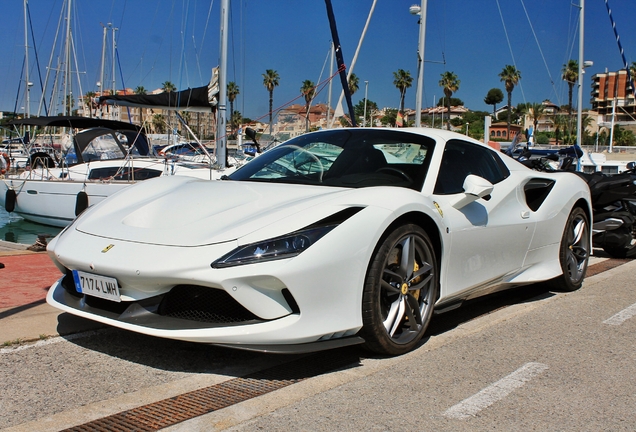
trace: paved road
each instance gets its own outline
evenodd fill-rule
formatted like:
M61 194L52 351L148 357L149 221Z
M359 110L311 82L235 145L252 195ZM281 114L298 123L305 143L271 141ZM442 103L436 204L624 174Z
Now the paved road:
M329 356L352 356L356 360L341 370L326 373L166 429L175 431L210 430L309 430L313 431L402 430L561 430L565 431L632 430L636 429L636 354L633 349L636 326L636 294L632 280L636 275L636 260L587 279L583 288L575 293L550 293L536 286L492 298L434 318L427 341L410 354L394 358L375 358L356 348L330 351ZM0 350L0 427L13 431L58 430L191 391L221 383L299 357L264 355L146 337L110 328Z

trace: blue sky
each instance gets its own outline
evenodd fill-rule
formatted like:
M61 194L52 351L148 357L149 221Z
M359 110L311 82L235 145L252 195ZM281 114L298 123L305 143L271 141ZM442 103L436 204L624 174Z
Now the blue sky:
M516 64L522 75L521 84L513 91L513 104L549 99L558 104L567 104L567 84L561 80L560 71L569 58L578 58L578 9L572 5L575 0L429 0L425 52L425 81L423 106L430 106L443 95L438 83L441 73L453 71L462 82L456 94L472 110L492 110L482 102L489 89L497 87L505 91L498 75L506 64ZM73 0L75 5L73 24L77 56L83 91L96 91L100 73L102 25L111 22L116 28L119 63L126 88L142 86L151 91L169 79L180 89L203 85L209 81L212 67L218 65L219 39L218 33L220 0ZM265 69L274 69L280 74L280 85L274 90L274 107L280 107L295 100L304 79L318 82L327 78L329 69L326 63L331 38L324 0L231 0L231 12L228 79L239 85L241 91L234 108L253 119L267 116L268 94L262 83ZM368 98L380 107L398 107L400 94L393 84L393 71L406 69L416 79L418 31L417 18L409 14L409 7L419 0L379 0L354 70L360 81L360 89L353 97L354 104L364 97L364 81L368 81ZM0 28L0 110L12 111L15 105L24 53L23 0L2 0L3 24ZM585 59L594 61L594 66L587 69L584 90L584 107L589 106L590 77L595 73L622 68L622 62L603 0L586 0ZM373 0L332 0L346 64L350 65ZM35 43L43 75L48 63L63 0L29 0ZM636 14L636 2L632 0L610 0L628 62L636 61L636 29L632 19ZM34 50L30 50L32 93L31 113L36 112L41 92L35 68ZM405 106L415 108L415 79L414 86L407 91ZM337 100L341 85L335 79L332 100ZM327 102L327 90L317 96L317 102ZM107 59L106 82L110 81L111 62ZM26 104L21 95L17 101L18 111ZM118 69L117 88L123 87Z

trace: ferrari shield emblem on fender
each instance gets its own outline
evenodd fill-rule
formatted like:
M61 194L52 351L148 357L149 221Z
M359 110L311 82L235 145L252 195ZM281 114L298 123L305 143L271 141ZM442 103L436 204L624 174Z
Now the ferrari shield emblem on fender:
M101 250L103 251L100 252L105 253L107 252L114 247L114 245L113 244L109 244L108 246Z
M443 217L443 212L441 208L438 203L434 201L433 203L435 206L441 217Z

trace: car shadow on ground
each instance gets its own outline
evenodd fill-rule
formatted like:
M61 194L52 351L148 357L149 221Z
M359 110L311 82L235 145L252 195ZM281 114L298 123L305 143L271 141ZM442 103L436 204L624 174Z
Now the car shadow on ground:
M541 300L555 295L546 284L534 284L515 288L488 295L464 302L459 308L443 313L434 315L429 326L425 337L440 335L454 329L460 325L491 313L503 308L522 303L528 303Z
M88 350L99 352L109 356L149 367L172 372L201 373L213 373L234 377L241 376L250 371L264 369L283 363L293 362L302 358L321 362L328 358L341 357L345 362L337 362L338 367L356 367L365 358L383 358L365 350L361 345L334 349L317 354L276 354L247 351L197 343L180 341L148 336L111 327L104 327L100 330L85 337L66 336L70 342ZM466 302L459 308L433 317L422 344L431 336L438 335L449 331L464 323L508 306L552 295L544 285L536 284L494 294ZM74 317L62 314L58 318L61 326L65 321Z

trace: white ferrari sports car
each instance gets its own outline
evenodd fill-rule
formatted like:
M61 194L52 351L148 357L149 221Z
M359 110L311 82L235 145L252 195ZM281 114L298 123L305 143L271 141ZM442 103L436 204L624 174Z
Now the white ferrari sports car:
M583 283L591 247L591 209L588 185L572 172L534 172L511 158L465 136L441 130L421 129L352 128L321 131L296 137L259 156L223 180L212 181L183 177L156 178L136 184L89 208L49 244L48 253L64 275L48 292L47 302L63 311L124 329L160 337L272 352L305 352L359 343L380 354L397 355L417 347L433 314L454 308L467 299L520 285L549 281L556 290L576 290Z

